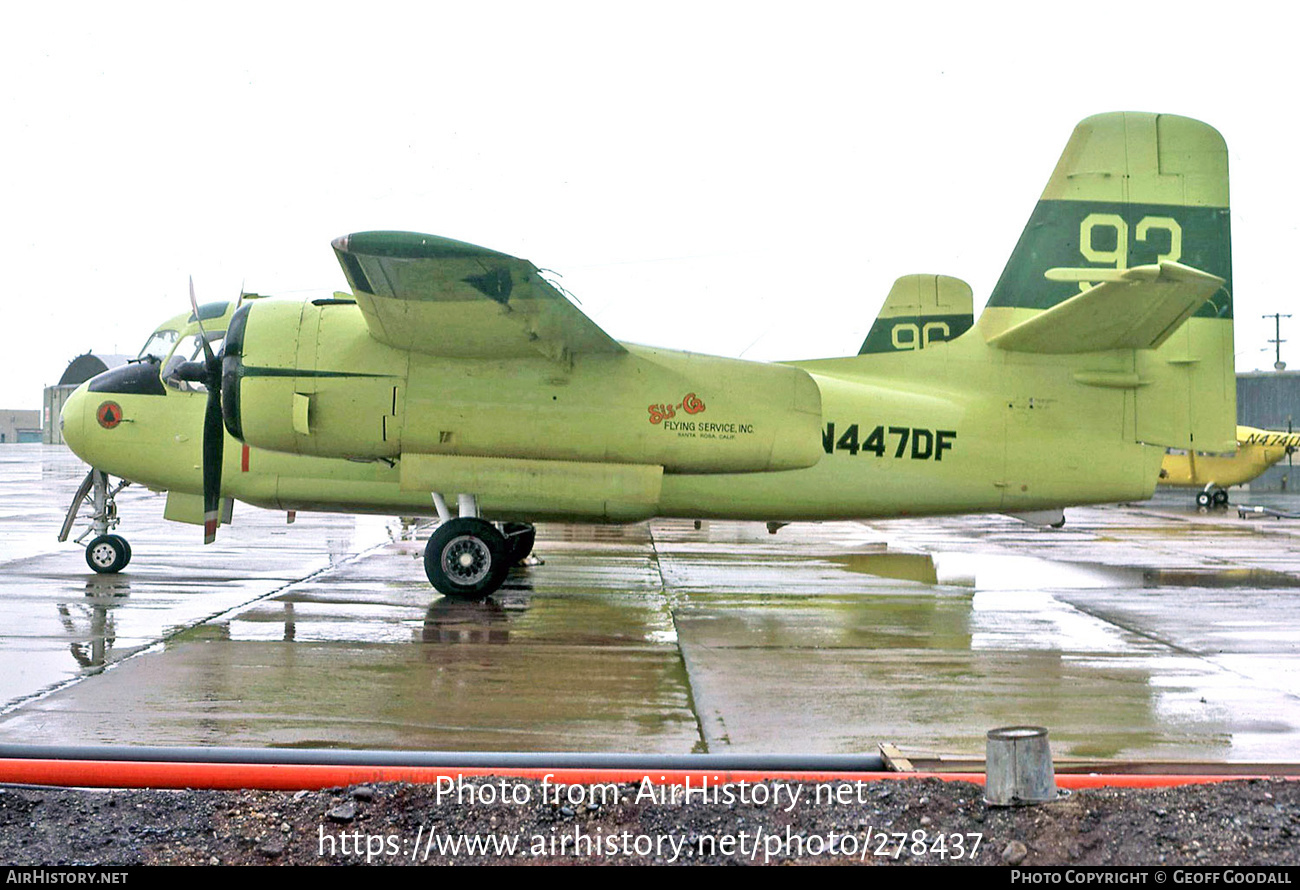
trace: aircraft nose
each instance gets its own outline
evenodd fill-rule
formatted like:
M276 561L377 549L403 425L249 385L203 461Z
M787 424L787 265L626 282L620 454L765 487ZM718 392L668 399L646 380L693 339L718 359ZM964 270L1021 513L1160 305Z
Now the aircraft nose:
M61 412L60 425L64 442L79 456L86 460L84 450L87 445L85 410L87 399L88 384L83 383L66 399Z

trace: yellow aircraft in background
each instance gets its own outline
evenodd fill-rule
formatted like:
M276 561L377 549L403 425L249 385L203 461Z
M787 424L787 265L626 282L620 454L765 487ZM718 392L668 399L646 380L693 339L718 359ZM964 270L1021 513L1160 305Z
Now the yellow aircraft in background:
M1196 495L1197 506L1203 507L1227 505L1229 497L1226 488L1253 480L1300 446L1300 433L1262 430L1240 425L1236 427L1237 449L1233 452L1219 454L1179 450L1168 453L1162 460L1159 484L1177 487L1191 487L1203 489Z
M402 232L362 232L332 242L352 292L304 303L257 298L217 311L209 323L199 305L168 356L113 369L83 385L65 404L63 438L95 470L168 492L168 515L202 523L210 541L230 498L277 509L439 516L423 560L430 583L448 596L486 597L501 585L534 521L629 522L658 517L799 521L992 512L1020 513L1151 497L1167 448L1234 449L1235 403L1227 151L1221 136L1205 123L1169 115L1114 113L1078 124L979 319L972 325L970 288L940 275L901 278L860 355L772 364L621 343L606 334L524 259L446 238ZM119 544L101 532L91 544L109 569L122 563ZM90 476L97 511L109 490ZM817 255L807 261L852 266L851 259Z

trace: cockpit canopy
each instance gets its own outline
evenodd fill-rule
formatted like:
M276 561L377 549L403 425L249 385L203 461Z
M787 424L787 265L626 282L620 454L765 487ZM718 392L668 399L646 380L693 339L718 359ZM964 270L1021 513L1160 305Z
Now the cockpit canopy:
M160 362L170 354L180 334L177 330L160 328L153 333L141 349L137 357L140 360L151 358Z
M204 356L202 341L203 335L196 331L181 339L168 357L161 374L162 381L169 387L182 391L195 392L206 392L206 387L202 382L181 380L176 375L177 369L186 362L202 360ZM214 354L219 353L226 331L207 332L207 340Z

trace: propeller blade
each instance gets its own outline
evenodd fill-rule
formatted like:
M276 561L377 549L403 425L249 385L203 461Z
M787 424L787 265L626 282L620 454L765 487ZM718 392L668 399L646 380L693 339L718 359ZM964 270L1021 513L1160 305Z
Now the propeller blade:
M225 434L221 407L220 384L209 376L207 381L208 393L204 421L202 448L203 466L204 528L204 544L214 543L219 518L221 481L224 452L224 438Z
M207 389L207 397L204 420L202 447L202 462L204 513L204 544L212 544L215 540L220 510L220 496L225 433L221 403L221 360L213 351L200 317L192 276L189 277L189 297L195 320L198 324L204 355L201 378ZM185 367L185 371L194 377L199 377L198 368ZM186 363L192 367L199 362Z
M202 324L194 288L192 276L189 277L189 293L190 301L195 320L198 324L201 342L203 347L206 362L210 367L217 362L214 355L205 330Z

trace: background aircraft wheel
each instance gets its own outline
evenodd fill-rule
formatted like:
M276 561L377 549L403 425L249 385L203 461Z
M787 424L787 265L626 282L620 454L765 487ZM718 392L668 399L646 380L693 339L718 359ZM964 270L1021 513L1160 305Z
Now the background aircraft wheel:
M507 548L507 563L512 566L522 563L530 554L534 546L536 531L534 526L528 523L516 522L509 522L502 524Z
M110 574L119 572L129 561L129 546L122 537L114 535L101 535L91 540L86 548L85 555L88 566L97 573Z
M1213 504L1216 506L1226 506L1229 500L1228 493L1224 490L1220 489L1214 491L1212 497Z
M427 576L434 587L447 596L474 599L486 597L499 588L510 565L505 537L493 525L479 518L457 518L441 524L431 536L426 547L424 562Z
M1196 503L1198 507L1206 508L1210 506L1212 502L1212 498L1209 492L1201 491L1196 496Z

